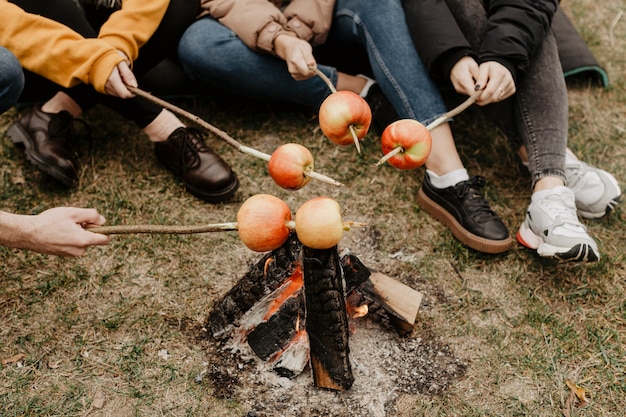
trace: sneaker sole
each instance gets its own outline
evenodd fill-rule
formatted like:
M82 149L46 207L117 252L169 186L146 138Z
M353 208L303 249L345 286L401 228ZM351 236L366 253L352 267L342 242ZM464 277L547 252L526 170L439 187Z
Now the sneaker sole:
M417 195L417 203L427 212L448 227L455 237L464 244L471 248L480 252L491 254L499 254L507 251L512 247L514 240L510 237L503 240L492 240L481 237L470 232L466 229L451 215L441 206L430 198L420 189Z
M571 248L554 246L546 243L529 228L524 221L516 235L516 240L522 245L537 252L540 256L548 258L553 258L564 261L591 262L599 261L600 257L595 248L587 243L582 243L575 245Z
M63 184L64 185L69 188L73 186L76 180L75 178L69 177L54 167L39 158L33 150L30 140L28 140L29 135L24 130L19 123L13 123L8 129L6 133L14 145L24 148L27 160L29 161L39 169Z

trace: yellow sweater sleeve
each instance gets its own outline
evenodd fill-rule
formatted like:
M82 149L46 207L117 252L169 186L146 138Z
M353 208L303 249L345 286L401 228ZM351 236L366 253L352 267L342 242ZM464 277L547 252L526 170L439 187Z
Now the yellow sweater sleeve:
M2 19L0 26L0 45L4 46L17 56L23 67L48 79L64 87L70 87L80 83L91 84L98 92L104 92L105 85L113 69L123 58L116 50L124 52L132 62L137 58L139 49L152 35L159 25L169 4L169 0L124 0L121 10L114 12L101 29L98 38L85 38L64 25L39 15L31 14L5 0L0 0L0 15Z

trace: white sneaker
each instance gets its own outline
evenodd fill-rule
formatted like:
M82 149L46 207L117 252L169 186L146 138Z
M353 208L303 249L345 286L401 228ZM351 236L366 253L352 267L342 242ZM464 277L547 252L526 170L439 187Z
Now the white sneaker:
M621 195L621 191L617 181L612 175L605 171L585 163L577 159L575 155L567 148L565 167L565 174L567 181L567 186L575 193L575 202L580 216L587 219L595 219L600 218L607 214L617 205Z
M519 243L531 249L536 249L538 254L543 257L550 257L570 261L597 261L600 257L596 242L587 234L585 226L581 224L577 216L574 192L568 188L561 186L533 196L531 203L527 210L526 217L516 236Z

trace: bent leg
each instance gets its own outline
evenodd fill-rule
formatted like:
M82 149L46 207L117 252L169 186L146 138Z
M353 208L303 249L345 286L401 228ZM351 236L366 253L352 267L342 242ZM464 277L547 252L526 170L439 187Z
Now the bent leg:
M254 98L286 101L314 108L318 107L330 92L323 80L315 76L307 80L297 81L289 74L286 63L282 59L252 50L240 40L234 32L210 17L204 17L191 25L185 32L179 44L178 50L179 58L188 77L193 80L200 81L232 93ZM337 71L333 68L321 66L319 68L336 86L337 80Z
M365 47L374 77L400 117L414 119L426 124L445 112L446 108L439 91L430 78L425 67L416 51L409 32L400 0L338 0L333 21L327 42L358 42Z

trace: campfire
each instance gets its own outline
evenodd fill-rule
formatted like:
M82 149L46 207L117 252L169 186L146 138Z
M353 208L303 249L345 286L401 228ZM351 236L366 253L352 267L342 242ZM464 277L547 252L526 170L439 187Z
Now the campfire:
M211 337L228 344L234 349L241 349L247 345L259 359L266 362L274 372L286 377L294 377L304 371L309 364L316 387L339 391L350 389L354 381L350 360L349 338L351 333L350 322L366 315L376 318L380 323L402 336L413 331L422 297L421 293L381 273L371 271L348 249L340 254L336 246L328 249L313 249L303 245L293 232L282 246L267 253L242 276L239 280L212 308L205 325Z

